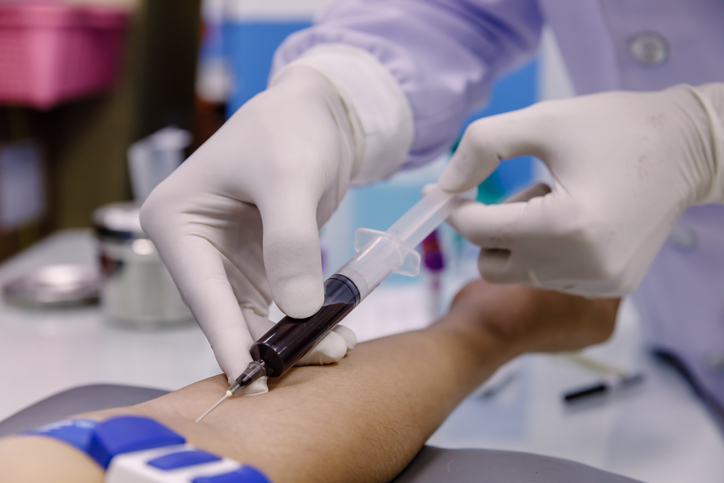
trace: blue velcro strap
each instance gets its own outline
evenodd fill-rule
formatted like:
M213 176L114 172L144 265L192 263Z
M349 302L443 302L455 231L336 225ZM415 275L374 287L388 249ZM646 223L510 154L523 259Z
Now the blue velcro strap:
M120 454L174 445L180 445L185 443L185 438L152 419L138 416L121 416L101 422L95 428L89 448L87 452L99 465L106 470L112 458Z
M251 466L244 466L231 472L209 476L203 476L192 479L192 483L271 483L262 472Z
M23 433L27 435L38 435L51 437L60 440L73 446L82 451L87 453L91 442L94 428L99 424L97 421L82 419L73 419L71 420L63 420Z
M166 471L218 461L223 458L202 450L185 450L161 456L147 462L148 465L158 469Z

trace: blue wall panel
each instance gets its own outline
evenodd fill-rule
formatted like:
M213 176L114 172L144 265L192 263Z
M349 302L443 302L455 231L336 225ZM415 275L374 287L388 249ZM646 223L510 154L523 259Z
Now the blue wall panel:
M463 127L464 128L477 119L523 108L535 103L537 99L538 60L534 59L501 78L493 86L489 104L483 109L468 117ZM498 201L520 190L530 184L533 176L533 158L529 156L523 156L502 163L491 178L484 184L481 195L482 200L487 202Z
M255 95L266 88L273 55L277 48L289 34L311 26L311 21L251 21L243 22L226 23L224 27L224 47L234 81L234 85L227 109L227 115L229 116Z

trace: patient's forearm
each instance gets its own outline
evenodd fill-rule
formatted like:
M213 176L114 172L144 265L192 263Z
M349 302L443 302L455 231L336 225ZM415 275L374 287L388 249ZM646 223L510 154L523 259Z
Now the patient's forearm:
M303 481L388 481L408 463L430 435L464 396L509 357L502 348L489 346L482 337L470 337L469 328L450 317L427 330L398 335L361 344L335 367L305 367L295 369L278 382L274 381L268 394L252 397L238 397L225 402L198 425L192 421L224 393L227 380L222 376L207 379L155 400L130 408L122 408L85 415L102 419L112 415L133 413L151 416L186 436L190 443L260 468L276 483ZM92 471L93 462L81 455L70 462L74 477L81 474L85 477L74 481L100 481L101 473Z
M50 438L21 436L0 439L0 482L5 483L94 483L103 481L103 470L86 455L69 445Z
M115 414L139 414L151 416L187 437L190 443L259 468L276 483L315 481L388 481L403 469L436 428L462 399L504 362L524 351L555 351L576 349L604 340L611 333L618 300L594 301L517 286L493 287L479 281L466 287L456 299L452 313L429 329L380 339L361 344L338 364L331 367L297 367L280 380L270 383L271 391L264 395L234 398L224 403L198 425L192 421L224 394L227 378L219 376L202 381L160 398L137 406L100 412L84 416L102 419ZM11 452L0 450L0 481L13 481L3 478L3 463L16 461ZM71 481L100 481L100 476L91 477ZM72 465L94 464L76 459Z
M186 435L191 443L259 467L278 483L297 481L388 481L404 467L459 401L508 357L502 348L488 345L483 337L470 337L465 326L456 326L454 316L428 330L399 335L361 344L335 367L308 367L296 369L277 383L273 383L269 393L261 396L235 398L223 404L199 425L191 422L224 393L227 381L221 376L203 381L138 407L139 412L151 415Z

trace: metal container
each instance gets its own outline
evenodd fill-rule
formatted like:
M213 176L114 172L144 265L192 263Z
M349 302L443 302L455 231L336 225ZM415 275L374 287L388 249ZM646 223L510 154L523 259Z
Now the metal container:
M40 267L13 279L3 287L4 300L9 304L25 308L57 309L96 304L99 298L100 275L96 266L65 264Z
M101 288L101 306L104 313L115 322L142 328L150 328L193 321L193 316L182 300L180 294L167 269L161 260L153 243L142 231L139 219L139 206L130 202L105 205L93 213L93 221L99 243L99 255L103 282Z

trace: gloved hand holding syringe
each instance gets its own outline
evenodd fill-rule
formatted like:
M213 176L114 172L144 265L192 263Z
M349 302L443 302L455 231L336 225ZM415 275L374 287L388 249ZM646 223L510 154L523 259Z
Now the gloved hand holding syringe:
M197 423L227 398L238 393L262 376L278 377L284 374L331 331L355 307L383 281L395 272L413 277L419 273L420 255L414 248L446 219L456 205L463 199L474 199L478 188L459 194L450 194L436 187L428 191L426 195L385 232L361 228L356 232L355 249L359 252L326 281L324 285L325 298L321 310L307 319L294 319L286 316L253 344L250 350L253 360L227 391L223 398L197 419Z

